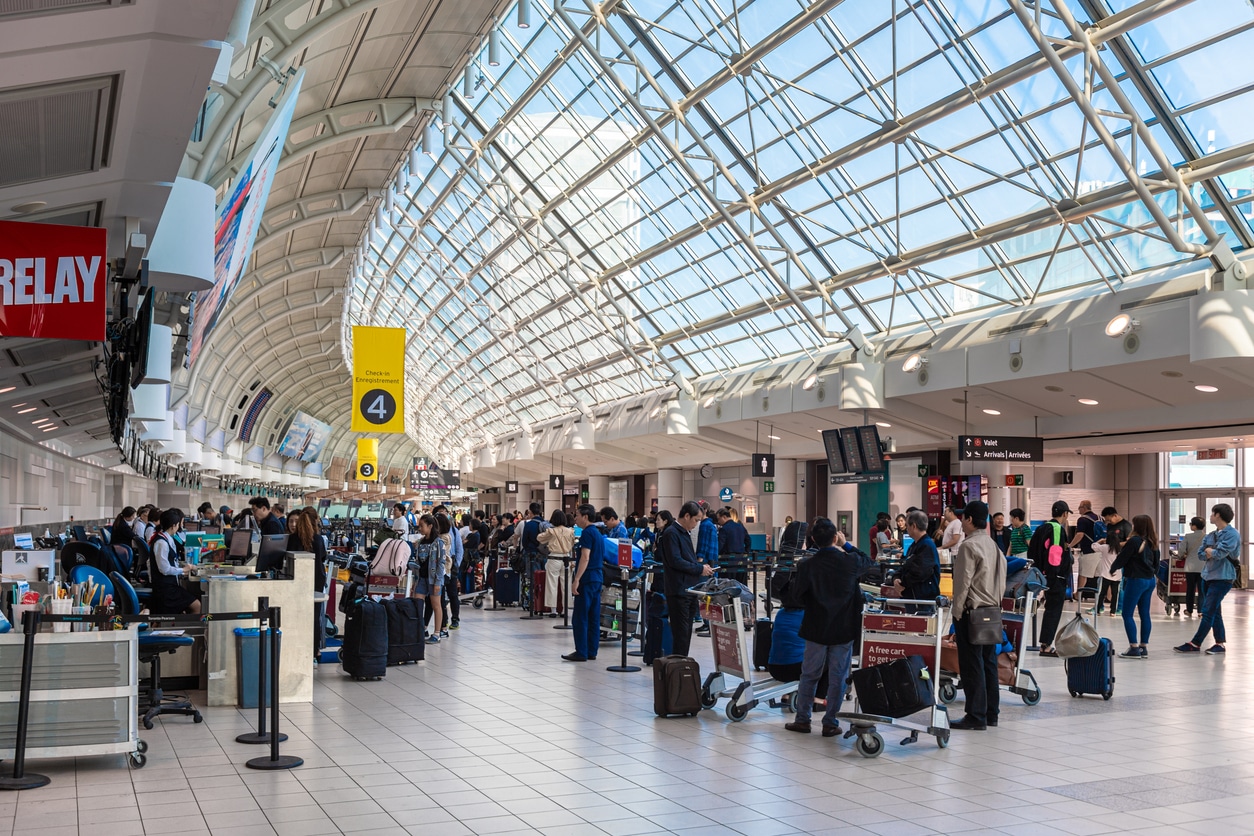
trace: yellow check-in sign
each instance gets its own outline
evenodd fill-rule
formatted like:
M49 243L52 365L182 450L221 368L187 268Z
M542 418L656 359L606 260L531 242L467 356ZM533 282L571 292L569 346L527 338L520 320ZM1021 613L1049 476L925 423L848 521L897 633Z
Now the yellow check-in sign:
M353 326L353 397L351 427L353 432L404 433L404 367L406 329Z
M357 439L357 476L362 481L378 482L378 454L379 442L377 438Z

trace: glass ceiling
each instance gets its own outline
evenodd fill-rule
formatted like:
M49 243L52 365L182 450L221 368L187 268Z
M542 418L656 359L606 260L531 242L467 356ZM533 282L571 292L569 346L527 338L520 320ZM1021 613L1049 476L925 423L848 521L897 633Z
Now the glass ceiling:
M1013 9L1014 0L694 0L614 2L600 24L580 0L533 4L530 30L503 19L501 65L490 67L486 52L473 59L474 97L455 85L445 140L397 178L394 215L377 220L353 274L345 322L409 328L411 431L427 449L436 450L592 405L762 364L845 346L854 328L868 339L941 326L952 317L982 316L1074 295L1114 290L1133 273L1198 257L1175 249ZM1131 121L1078 50L1064 51L1067 70L1090 95L1102 125L1188 245L1249 247L1254 193L1254 81L1239 69L1254 50L1254 12L1245 0L1133 3L1122 0L1070 0L1069 13L1105 44L1099 54L1136 114ZM1145 139L1133 139L1138 120L1175 169L1188 164L1187 201L1165 185ZM1046 39L1068 38L1062 7L1044 0L1034 16Z

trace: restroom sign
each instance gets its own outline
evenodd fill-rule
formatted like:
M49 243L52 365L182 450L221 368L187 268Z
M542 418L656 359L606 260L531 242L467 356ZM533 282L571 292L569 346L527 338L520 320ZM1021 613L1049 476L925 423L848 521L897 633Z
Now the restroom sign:
M755 453L751 463L753 470L753 475L758 478L773 478L775 475L775 456L771 453Z

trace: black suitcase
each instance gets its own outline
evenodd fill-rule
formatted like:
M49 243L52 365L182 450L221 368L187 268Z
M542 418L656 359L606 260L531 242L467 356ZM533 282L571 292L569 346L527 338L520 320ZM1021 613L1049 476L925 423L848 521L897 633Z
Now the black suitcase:
M761 618L754 623L754 639L752 659L754 669L761 671L767 669L771 648L773 625L772 620L765 618Z
M498 605L505 606L516 604L520 601L520 587L521 577L519 572L508 568L503 568L496 571L494 583L494 607Z
M344 672L358 680L377 679L385 677L388 657L388 629L386 612L383 605L368 598L364 598L349 610L345 624L344 641L341 651L341 661Z
M701 678L699 665L693 658L677 655L668 655L653 660L654 686L654 712L661 717L676 715L696 716L701 710Z
M912 656L855 671L851 678L858 701L860 713L896 718L906 717L933 705L931 677L921 656Z
M387 665L393 665L415 663L425 658L425 646L423 634L423 602L419 599L389 599L382 602L385 609L387 624Z
M1074 698L1087 694L1100 695L1107 701L1113 696L1113 686L1115 679L1113 672L1114 646L1109 638L1101 638L1096 652L1092 656L1066 659L1065 663L1068 690Z

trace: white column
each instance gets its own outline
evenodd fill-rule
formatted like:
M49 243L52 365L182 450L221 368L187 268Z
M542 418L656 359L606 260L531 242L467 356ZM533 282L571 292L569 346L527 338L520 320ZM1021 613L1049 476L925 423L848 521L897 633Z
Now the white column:
M552 488L546 483L544 498L544 518L547 520L551 515L554 510L561 510L563 498L561 490Z
M589 476L589 496L588 503L592 505L599 510L609 504L609 484L610 478L607 476Z
M858 486L854 484L843 484L833 485L829 483L827 487L828 495L828 516L833 522L838 524L838 511L849 511L852 515L850 522L848 534L855 544L862 548L866 548L868 544L858 542L857 522L858 506Z
M1009 512L1013 506L1015 489L1006 485L1006 476L1010 475L1016 468L1022 473L1026 474L1030 468L1030 465L996 461L975 463L969 462L963 463L964 471L974 475L984 475L988 477L989 495L988 500L990 515L1000 512L1007 516L1006 522L1009 526Z
M797 517L797 465L796 460L782 459L776 461L774 480L763 481L774 481L774 494L763 494L764 502L769 495L770 509L769 525L773 527L782 527L787 516ZM765 508L761 509L765 514Z
M659 510L667 510L677 517L679 509L683 502L683 480L684 472L680 469L663 469L658 471L657 478L657 486L658 506Z

